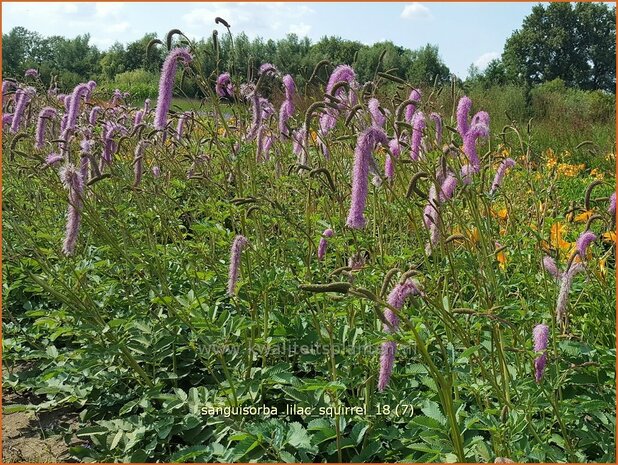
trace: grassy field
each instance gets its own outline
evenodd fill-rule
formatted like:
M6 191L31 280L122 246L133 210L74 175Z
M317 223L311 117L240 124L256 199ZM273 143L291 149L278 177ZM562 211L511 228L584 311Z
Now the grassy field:
M52 422L43 432L65 443L61 458L83 461L266 462L392 462L493 461L502 456L518 462L615 461L615 216L607 211L615 188L615 121L583 113L547 114L530 122L515 90L476 95L471 91L473 111L489 111L488 135L465 145L454 114L463 90L425 91L412 121L399 109L412 88L394 89L385 84L376 91L385 122L370 107L370 96L358 92L359 105L337 106L335 127L324 135L317 122L331 106L319 105L325 94L292 96L296 109L286 126L309 131L297 144L280 134L276 113L256 120L251 100L231 105L211 98L205 112L188 116L181 136L176 130L180 112L167 114L166 137L154 130L152 109L134 129L133 119L142 106L116 107L89 124L90 106L83 102L72 137L62 140L58 125L65 108L58 103L42 148L34 148L36 118L49 99L33 97L18 132L3 128L3 381L5 424L14 415L31 414L30 432L42 416L63 412L68 420ZM362 194L362 182L368 182L363 227L350 223L352 205ZM493 190L495 173L508 157L515 162ZM279 76L272 75L276 111L283 98ZM471 149L479 153L479 170L467 179L465 172L472 164ZM402 142L399 158L382 140L380 135ZM532 333L540 324L548 330L546 348ZM442 114L443 141L429 115L434 111ZM197 109L195 101L175 99L171 108ZM15 112L14 94L5 96L5 113ZM456 186L449 197L442 184L448 176ZM596 238L582 250L581 238L590 231ZM115 106L95 91L93 99L108 108ZM66 244L77 220L74 249ZM548 270L548 257L557 264L556 278ZM92 139L90 157L79 143ZM60 153L62 160L50 164L49 152ZM426 117L424 129L418 124L421 110ZM355 169L364 160L375 168ZM419 157L411 156L417 136ZM109 139L112 157L104 161ZM395 347L394 360L386 350Z

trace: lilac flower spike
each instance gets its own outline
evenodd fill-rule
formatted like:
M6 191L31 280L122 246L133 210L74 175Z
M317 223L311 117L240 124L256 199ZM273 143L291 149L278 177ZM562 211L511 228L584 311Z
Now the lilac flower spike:
M184 65L188 65L192 61L192 57L187 48L174 48L168 55L163 65L159 85L159 93L155 112L154 127L158 130L163 130L167 122L167 114L170 108L175 78L177 63L180 60Z
M380 110L380 104L377 98L371 98L368 103L368 107L372 120L372 124L378 127L383 128L387 119L385 117Z
M283 83L285 90L285 99L280 107L279 116L279 130L282 135L288 137L289 135L289 130L287 126L287 122L294 112L295 110L293 99L296 88L295 83L291 75L288 74L283 77Z
M34 146L36 149L40 149L44 146L44 142L45 130L47 120L57 115L57 113L55 109L51 107L44 107L40 112L38 116L37 124L36 129L35 142Z
M610 204L608 210L608 214L609 212L614 218L616 214L616 192L614 192L610 197Z
M63 160L63 159L62 155L55 153L50 153L46 158L45 163L43 166L43 168L50 166L56 165L58 163Z
M533 333L533 337L534 351L541 354L534 360L535 370L535 379L538 384L542 379L547 361L547 357L546 350L548 345L549 331L549 326L542 324L534 326Z
M82 98L90 92L90 89L87 84L80 84L75 87L71 97L68 114L67 122L65 128L74 129L76 124L77 119L79 112L79 108Z
M549 256L545 256L543 259L543 265L546 271L554 278L559 282L562 278L562 272L558 268L553 258Z
M248 241L243 235L237 235L234 240L231 249L228 282L228 295L231 296L235 295L236 291L236 287L238 279L241 256L242 251L248 243Z
M219 75L216 82L215 89L216 93L219 98L231 98L233 95L233 87L230 74L226 72Z
M136 146L134 154L134 187L138 186L141 181L142 177L143 167L143 155L145 147L149 142L146 140L140 140Z
M581 263L574 263L568 270L564 272L560 284L560 288L556 306L556 319L559 324L563 325L566 315L566 309L568 302L568 298L573 279L575 275L585 270L584 267Z
M14 114L10 113L6 113L2 115L2 125L4 129L4 126L8 126L10 127L12 123Z
M436 135L435 140L437 145L439 146L442 142L443 127L442 120L441 116L437 113L433 112L430 115L430 119L435 123L435 127Z
M39 76L39 74L37 70L32 68L25 71L25 77L30 77L35 78Z
M393 158L399 158L401 150L400 142L396 139L392 139L389 143L389 148L391 153L387 154L385 161L385 174L386 178L391 179L394 177L394 165Z
M576 242L576 249L581 259L584 260L586 259L586 253L589 246L593 241L597 239L597 236L593 232L589 231L584 231L579 237Z
M411 154L411 159L415 161L419 160L420 151L421 143L423 132L426 127L426 123L424 113L420 112L415 113L412 122L413 129L412 133Z
M390 380L394 364L396 345L395 341L386 341L382 343L381 350L379 375L377 388L381 393L385 390ZM390 293L387 299L387 303L397 310L400 310L408 297L412 295L419 295L418 282L408 279L404 283L400 283L395 286ZM384 308L384 315L385 319L388 324L384 324L383 330L388 334L391 334L397 331L399 326L399 319L395 313L389 308Z
M16 102L15 111L14 109L13 118L10 130L12 133L16 133L19 130L26 107L30 101L36 94L36 90L32 87L28 87L24 89L18 89L15 94Z
M351 91L357 88L358 85L356 81L356 74L350 65L338 65L331 74L325 90L327 94L332 94L333 87L340 82L347 82L352 89L347 97L343 88L338 89L335 96L341 100L347 100L348 106L354 106L357 102L355 93Z
M176 132L176 139L179 140L182 138L185 123L187 119L191 114L190 112L185 112L183 113L182 113L178 120Z
M362 132L358 137L355 152L355 156L352 177L352 199L346 225L353 229L361 229L365 226L366 222L364 214L367 193L369 168L373 160L372 153L377 144L388 145L388 140L383 130L376 127L371 127Z
M94 126L96 124L98 113L103 109L99 106L94 106L90 112L88 119L89 124Z
M265 63L260 66L258 73L258 75L269 73L277 74L278 72L277 68L273 65L269 63Z
M468 117L472 106L472 101L466 95L459 99L456 115L457 121L457 129L462 138L466 138L465 137L469 129Z
M328 238L332 237L334 233L332 229L328 228L322 233L322 237L320 240L318 248L318 258L319 260L323 260L325 256L327 248L328 243L327 238Z
M448 173L441 186L441 190L439 198L440 202L445 202L449 200L453 197L457 184L457 179L454 174L451 172Z
M472 180L472 175L478 173L480 169L480 160L476 148L476 143L477 139L482 137L485 138L489 136L489 129L484 123L479 123L469 128L464 138L463 150L467 157L469 163L462 168L462 175L464 184L469 184Z
M505 158L500 165L497 171L491 186L490 195L493 195L501 184L507 169L512 168L517 163L511 158Z
M411 124L413 117L416 110L416 104L410 104L406 106L405 115L405 121ZM419 104L422 96L420 89L413 89L410 94L408 100L413 100Z
M68 164L60 170L60 177L64 186L69 192L69 204L67 214L67 220L66 229L63 247L63 253L68 256L73 254L76 245L81 219L82 200L83 190L83 181L80 172L72 164Z

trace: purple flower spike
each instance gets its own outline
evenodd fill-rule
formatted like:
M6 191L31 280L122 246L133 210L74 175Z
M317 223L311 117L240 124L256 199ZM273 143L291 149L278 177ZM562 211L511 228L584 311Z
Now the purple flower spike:
M352 181L352 200L346 225L353 229L361 229L365 226L366 222L364 215L368 185L368 177L370 164L372 164L372 153L377 144L388 145L388 140L383 130L376 127L370 127L358 136L355 152Z
M558 281L562 279L562 273L558 268L553 258L549 256L545 256L543 259L543 265L546 271L553 277Z
M184 112L179 118L178 120L176 132L176 139L179 140L182 138L185 123L187 119L191 114L190 112Z
M415 161L419 160L421 143L423 132L426 127L426 123L425 118L423 113L419 111L414 115L412 123L413 129L412 133L411 154L411 159Z
M584 231L579 237L576 242L576 248L578 252L581 259L584 260L586 259L586 253L588 248L591 243L597 239L597 236L593 232L589 231Z
M410 104L406 106L405 115L405 121L411 124L413 117L416 110L416 104ZM413 89L410 94L408 100L412 100L420 104L421 97L421 93L420 89Z
M10 130L12 133L16 133L20 128L25 109L30 101L36 94L36 90L32 87L28 87L24 89L18 89L15 94L16 103Z
M394 364L396 348L397 348L396 342L392 341L387 341L382 343L381 349L380 364L378 383L377 387L378 391L383 392L387 387L391 377Z
M473 117L471 122L471 126L473 126L476 124L483 124L488 127L489 127L490 123L490 119L489 114L485 111L478 111Z
M390 380L394 363L396 348L396 343L393 341L386 341L382 343L378 384L378 390L381 392L385 390ZM408 278L404 283L400 283L395 286L390 293L387 299L388 304L397 310L401 309L407 298L412 295L420 295L420 291L417 282ZM396 332L399 325L399 319L395 313L389 308L384 308L384 317L388 324L384 324L384 331L388 334Z
M323 236L320 240L318 248L318 258L319 260L323 260L325 256L327 248L328 243L327 238L328 238L332 237L334 233L332 229L329 228L324 231L322 235Z
M50 153L46 158L44 166L43 164L43 169L49 166L53 166L63 160L63 159L62 155L55 153Z
M137 145L134 154L134 186L138 186L141 181L142 177L143 167L143 155L145 147L148 143L148 140L140 140Z
M266 74L268 73L277 74L278 72L277 68L273 65L269 63L265 63L260 66L258 73L258 75Z
M453 173L449 173L446 177L442 184L441 189L440 198L440 202L445 202L449 200L453 197L457 184L457 179Z
M94 126L96 123L98 114L103 109L99 106L94 106L90 112L88 119L89 124Z
M184 65L188 65L192 61L192 57L187 48L174 48L168 55L163 65L159 85L159 92L155 114L154 125L155 129L160 130L165 129L167 121L167 116L171 103L174 84L177 66L179 59Z
M87 84L80 84L75 87L71 97L69 109L68 114L68 119L65 128L71 129L75 128L76 123L79 112L79 108L81 101L82 97L83 97L90 92L90 90Z
M282 80L285 90L286 101L287 100L291 100L296 92L296 88L295 83L292 76L288 74L284 76L283 76Z
M505 158L500 165L497 171L491 186L490 195L493 195L501 184L504 176L507 170L508 169L513 167L517 163L511 158Z
M385 117L380 110L380 104L377 98L371 98L368 103L368 107L372 120L372 124L378 127L383 128L387 119Z
M469 129L468 117L472 106L472 101L466 96L464 96L459 100L456 114L457 122L457 129L463 140L466 135Z
M438 113L432 112L430 115L430 119L435 123L436 138L435 138L437 146L438 145L440 145L442 141L443 128L442 119L440 115Z
M477 139L482 137L485 138L489 136L489 128L481 122L469 128L464 138L463 150L468 158L469 164L463 167L462 172L462 176L464 179L464 183L469 184L471 181L471 176L479 172L480 168L480 160L476 148L476 143Z
M239 272L241 256L242 251L248 243L248 241L243 235L237 235L234 240L231 249L228 282L228 295L231 296L235 295Z
M215 89L216 93L219 98L231 98L234 92L230 74L226 72L219 75L216 82Z
M610 197L610 204L608 209L608 213L613 216L615 217L616 213L616 192L614 192Z
M3 114L2 117L2 122L3 128L6 126L11 126L13 120L13 116L15 116L11 113L7 113L9 114Z
M134 116L134 128L138 126L138 125L142 123L144 115L144 111L142 110L137 110Z
M60 177L64 186L69 192L69 204L67 214L67 220L66 229L63 247L63 253L68 256L74 253L81 220L82 199L83 191L83 181L80 172L72 164L68 164L60 170Z
M394 163L393 158L399 158L401 149L398 139L392 139L389 143L389 148L391 153L386 155L385 164L385 177L391 180L394 176Z
M568 302L568 298L571 286L575 275L585 270L584 267L581 263L574 263L569 269L564 272L560 283L560 287L556 307L556 320L560 325L564 321L566 314L566 309Z
M549 331L549 326L542 324L534 326L533 333L533 337L534 351L541 354L536 358L534 363L535 367L535 379L538 384L543 376L547 360L546 350L548 345Z
M37 70L32 68L25 71L25 77L29 77L36 78L40 75L39 74Z
M337 91L335 96L341 100L346 101L349 106L353 106L357 104L356 95L353 91L358 87L358 83L356 81L356 74L350 66L346 65L340 65L335 68L330 77L325 90L327 94L332 94L332 90L335 85L340 82L347 82L350 87L349 95L346 96L346 92L344 88L339 88ZM342 110L345 105L341 104L340 106Z
M282 135L288 137L289 135L289 130L287 126L287 122L294 112L295 110L293 99L296 87L293 78L289 75L285 75L283 78L283 82L285 89L285 93L286 97L280 108L279 115L279 130Z
M38 116L37 125L35 135L35 143L34 147L37 149L41 149L44 145L44 141L45 131L47 120L58 115L55 109L51 107L44 107L40 112Z

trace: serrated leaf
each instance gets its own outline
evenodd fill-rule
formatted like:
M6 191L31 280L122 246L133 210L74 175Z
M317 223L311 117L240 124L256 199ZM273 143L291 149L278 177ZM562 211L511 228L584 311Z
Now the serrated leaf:
M435 402L428 400L426 400L421 410L426 416L433 419L437 421L442 425L446 425L446 419L442 413L438 404Z

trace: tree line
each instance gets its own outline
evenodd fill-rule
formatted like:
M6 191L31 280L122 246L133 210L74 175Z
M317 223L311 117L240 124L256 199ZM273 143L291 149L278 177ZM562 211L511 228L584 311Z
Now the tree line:
M496 85L515 84L528 87L558 79L573 88L614 92L616 59L615 44L615 8L601 3L582 3L557 3L535 6L519 30L515 31L507 41L502 56L491 62L483 72L471 66L466 83L489 87ZM437 46L429 44L416 50L411 50L388 41L368 45L338 37L324 37L316 42L291 34L280 40L249 39L243 32L232 37L224 31L194 43L199 58L200 74L210 76L219 71L232 71L235 75L255 74L261 63L271 62L283 72L293 74L301 85L309 78L317 63L323 60L353 65L361 82L371 81L378 69L419 86L442 84L451 79L451 72L442 60ZM92 44L88 34L71 39L59 36L44 37L20 26L2 35L3 77L20 78L29 67L37 69L44 83L56 76L61 90L69 90L78 83L93 79L100 83L124 87L149 96L156 91L157 76L164 58L164 47L146 47L157 35L152 33L127 44L116 43L104 52ZM182 87L188 95L199 97L200 90L189 81Z

